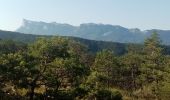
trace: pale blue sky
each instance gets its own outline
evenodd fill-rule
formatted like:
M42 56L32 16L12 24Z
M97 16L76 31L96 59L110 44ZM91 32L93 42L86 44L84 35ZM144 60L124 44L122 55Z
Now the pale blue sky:
M134 28L136 27L142 29L142 30L147 29L151 29L155 28L160 29L169 29L170 31L170 0L0 0L0 29L13 31L14 30L21 25L22 21L24 18L29 20L40 21L50 22L67 23L74 25L78 25L82 23L87 23L91 22L96 23L100 23L116 25L120 25L129 28Z

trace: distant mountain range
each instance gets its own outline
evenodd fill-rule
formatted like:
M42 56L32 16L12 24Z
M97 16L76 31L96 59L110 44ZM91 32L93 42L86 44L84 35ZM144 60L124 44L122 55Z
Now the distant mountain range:
M108 41L124 43L142 43L146 37L150 36L151 33L155 31L159 34L164 44L170 44L170 30L160 30L156 29L148 30L141 31L141 30L137 28L131 29L125 28L121 26L115 25L104 24L100 24L90 23L82 24L79 26L75 26L67 24L62 24L54 22L51 23L41 22L32 21L24 19L23 22L23 24L15 31L18 32L30 34L43 35L51 35L68 36L72 36L77 37L94 40Z

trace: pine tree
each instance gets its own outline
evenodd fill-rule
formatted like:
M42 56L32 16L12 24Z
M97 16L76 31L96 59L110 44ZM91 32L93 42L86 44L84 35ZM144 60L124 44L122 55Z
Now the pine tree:
M165 58L164 60L165 56L162 53L163 48L161 48L161 41L158 34L155 31L151 36L150 38L146 39L145 43L144 44L144 54L145 62L143 63L143 67L142 69L145 83L144 81L144 83L145 85L150 84L149 86L151 86L153 94L154 94L157 99L159 98L160 86L161 88L162 82L163 82L165 77L164 78L164 73L166 65L165 62Z

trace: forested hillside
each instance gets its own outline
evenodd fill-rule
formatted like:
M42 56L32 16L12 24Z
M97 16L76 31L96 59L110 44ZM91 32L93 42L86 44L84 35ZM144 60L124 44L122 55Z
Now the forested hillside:
M119 49L113 49L114 48L124 48L118 43L111 47L112 43L107 41L108 45L105 45L105 42L90 41L77 38L59 37L39 37L36 41L34 36L33 41L24 43L20 42L6 39L0 40L0 98L4 100L17 100L19 99L42 100L108 100L168 100L170 97L170 78L169 80L170 72L170 59L169 55L165 51L166 47L161 45L161 42L158 33L153 33L150 37L146 39L143 45L127 44L125 51L127 52L120 53L120 55L115 54L115 52L120 52ZM91 48L97 44L96 47L101 49L89 51L89 47ZM92 51L98 52L93 54ZM89 43L89 46L84 45ZM108 47L112 48L110 49L106 47ZM106 46L99 46L104 45Z
M12 40L17 41L26 42L30 42L35 41L35 39L39 36L36 35L26 34L15 32L8 31L4 31L0 30L0 39Z
M62 36L63 37L70 39L85 45L88 47L88 51L92 53L95 53L104 49L107 49L111 51L114 51L114 54L119 55L125 54L127 52L128 48L129 45L134 47L136 49L140 48L144 45L142 44L126 43L109 42L103 41L88 40L86 39L74 37L70 37ZM49 37L54 37L54 36L44 35L39 35L25 34L16 32L4 31L0 31L0 39L5 40L10 40L26 43L31 43L35 41L36 41L37 38L42 37L51 38ZM162 45L164 49L163 51L164 53L169 55L170 53L170 46L168 45ZM62 37L60 36L56 36L57 37Z
M88 51L94 53L95 53L102 50L103 49L108 49L112 51L115 51L113 52L117 55L121 55L125 53L126 51L126 46L127 44L112 42L99 41L91 40L84 39L80 38L72 37L64 37L72 40L74 40L83 44L87 46L88 47ZM10 40L17 41L25 43L31 43L35 41L36 41L37 38L44 37L49 38L53 36L42 35L38 35L26 34L15 32L4 31L0 31L0 39L5 40ZM58 37L60 36L55 36Z

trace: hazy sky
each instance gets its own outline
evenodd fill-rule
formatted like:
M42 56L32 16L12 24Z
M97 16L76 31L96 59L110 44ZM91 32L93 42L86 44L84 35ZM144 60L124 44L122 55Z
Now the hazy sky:
M75 25L78 25L82 23L87 23L91 22L96 23L102 23L107 24L120 25L129 28L134 28L136 27L142 29L150 29L154 28L161 29L169 29L170 31L170 0L0 0L0 29L5 30L9 30L13 31L14 30L21 25L22 21L24 18L29 20L40 21L50 22L67 23Z

